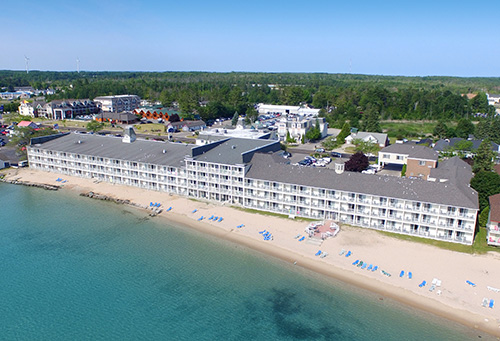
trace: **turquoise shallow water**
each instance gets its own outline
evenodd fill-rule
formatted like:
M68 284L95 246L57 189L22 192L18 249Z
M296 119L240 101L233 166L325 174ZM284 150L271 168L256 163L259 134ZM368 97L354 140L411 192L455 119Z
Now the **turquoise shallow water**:
M114 204L99 202L62 192L52 192L19 186L0 184L0 340L466 340L490 337L446 320L420 312L372 294L248 250L240 246L208 237L187 228L163 225L158 219L148 219L144 213Z

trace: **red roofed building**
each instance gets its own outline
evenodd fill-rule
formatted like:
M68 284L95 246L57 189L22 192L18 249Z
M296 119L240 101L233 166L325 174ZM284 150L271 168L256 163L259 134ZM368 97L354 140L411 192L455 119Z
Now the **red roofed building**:
M34 123L30 121L22 121L18 123L17 127L27 127L35 129L39 127Z
M496 194L489 197L490 208L488 221L487 226L488 232L487 241L489 245L500 246L500 194Z

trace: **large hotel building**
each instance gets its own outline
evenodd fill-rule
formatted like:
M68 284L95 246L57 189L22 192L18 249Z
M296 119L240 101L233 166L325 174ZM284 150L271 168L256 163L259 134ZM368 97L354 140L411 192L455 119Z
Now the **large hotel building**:
M172 193L183 196L294 216L318 219L330 219L355 226L465 244L473 244L478 208L478 194L468 185L472 174L469 166L460 160L451 159L445 167L448 178L429 181L419 178L405 178L357 173L290 165L289 161L279 156L280 142L265 139L221 138L203 145L193 145L136 139L132 129L122 138L81 134L67 134L33 139L28 149L28 160L31 168L44 171L96 179L107 182Z

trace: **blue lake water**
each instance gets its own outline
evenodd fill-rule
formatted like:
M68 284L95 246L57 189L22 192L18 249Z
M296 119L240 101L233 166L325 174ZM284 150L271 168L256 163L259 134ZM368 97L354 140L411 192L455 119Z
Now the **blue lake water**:
M316 274L225 241L221 241L185 227L167 226L161 221L127 207L80 197L63 191L53 192L28 187L0 184L0 340L466 340L492 337L438 317L415 310L387 299L379 300L379 296Z

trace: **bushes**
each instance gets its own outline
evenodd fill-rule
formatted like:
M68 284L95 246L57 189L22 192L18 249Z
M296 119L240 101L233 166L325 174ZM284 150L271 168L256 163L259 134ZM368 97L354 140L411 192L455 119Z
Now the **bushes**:
M489 211L489 206L488 206L484 208L479 215L478 220L479 226L481 227L485 227L488 221Z

